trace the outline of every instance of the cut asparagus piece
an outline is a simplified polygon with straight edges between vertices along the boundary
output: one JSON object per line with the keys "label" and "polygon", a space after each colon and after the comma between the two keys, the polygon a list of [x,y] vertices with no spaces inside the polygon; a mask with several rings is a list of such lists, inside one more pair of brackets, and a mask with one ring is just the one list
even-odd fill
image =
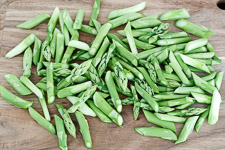
{"label": "cut asparagus piece", "polygon": [[97,35],[97,33],[98,33],[96,29],[87,25],[82,25],[80,30],[86,33],[93,35]]}
{"label": "cut asparagus piece", "polygon": [[199,103],[211,104],[212,98],[213,97],[204,94],[198,93],[197,94],[194,90],[192,93],[191,91],[191,95],[195,98],[195,100]]}
{"label": "cut asparagus piece", "polygon": [[28,36],[20,43],[14,48],[8,52],[5,56],[7,58],[11,58],[18,55],[22,53],[30,46],[34,43],[36,35],[35,34],[31,34]]}
{"label": "cut asparagus piece", "polygon": [[144,9],[146,5],[146,2],[142,2],[138,4],[127,8],[115,10],[111,11],[108,17],[108,19],[112,19],[125,15],[129,13],[133,13],[138,12]]}
{"label": "cut asparagus piece", "polygon": [[207,110],[203,113],[201,114],[197,121],[195,125],[196,132],[198,133],[200,129],[203,124],[205,119],[208,117],[209,113],[209,111],[210,107],[207,107]]}
{"label": "cut asparagus piece", "polygon": [[15,91],[21,95],[30,95],[32,93],[26,86],[21,83],[21,81],[14,75],[12,74],[8,74],[4,76],[8,83],[12,86]]}
{"label": "cut asparagus piece", "polygon": [[216,88],[213,92],[212,100],[210,109],[209,111],[208,124],[212,125],[216,124],[219,118],[219,113],[220,103],[222,102],[220,93],[219,93],[217,89]]}
{"label": "cut asparagus piece", "polygon": [[194,108],[190,108],[186,110],[179,110],[171,112],[166,113],[169,115],[171,115],[180,116],[180,117],[184,116],[188,116],[199,115],[205,112],[207,109],[203,108],[198,108],[192,107]]}
{"label": "cut asparagus piece", "polygon": [[215,84],[217,89],[220,90],[220,86],[221,87],[224,74],[224,71],[220,71],[222,72],[218,72],[216,75],[215,80]]}
{"label": "cut asparagus piece", "polygon": [[166,121],[175,122],[181,123],[185,123],[187,119],[183,117],[179,117],[165,114],[157,113],[155,113],[155,116],[162,120]]}
{"label": "cut asparagus piece", "polygon": [[180,19],[176,21],[175,26],[182,29],[187,32],[199,37],[203,37],[202,38],[211,36],[215,33],[209,29],[208,29],[204,26],[195,24],[189,21],[182,19]]}
{"label": "cut asparagus piece", "polygon": [[38,97],[42,99],[43,97],[43,95],[41,91],[39,91],[41,90],[37,88],[27,77],[23,76],[21,76],[20,79],[21,82],[28,88]]}
{"label": "cut asparagus piece", "polygon": [[77,11],[77,13],[76,18],[74,23],[73,26],[74,29],[81,29],[82,24],[83,22],[84,14],[84,10],[80,9]]}
{"label": "cut asparagus piece", "polygon": [[34,64],[37,66],[40,56],[41,48],[41,42],[42,44],[41,40],[36,37],[35,38],[33,50],[33,57],[32,55],[33,58],[32,59]]}
{"label": "cut asparagus piece", "polygon": [[160,15],[159,18],[161,20],[175,20],[187,18],[190,18],[190,16],[187,10],[185,9],[178,9],[176,10],[169,10]]}
{"label": "cut asparagus piece", "polygon": [[55,122],[57,135],[58,139],[59,147],[60,148],[63,150],[67,150],[68,149],[67,144],[67,134],[66,134],[63,121],[59,116],[55,115],[54,116]]}
{"label": "cut asparagus piece", "polygon": [[84,143],[85,141],[85,146],[89,149],[93,148],[92,147],[92,142],[89,128],[88,123],[84,116],[81,112],[77,111],[76,110],[75,115],[77,120],[80,128],[80,131],[83,137]]}
{"label": "cut asparagus piece", "polygon": [[97,20],[99,14],[100,8],[101,0],[95,0],[92,11],[91,17],[89,23],[90,26],[94,26],[93,21],[93,20]]}
{"label": "cut asparagus piece", "polygon": [[89,45],[81,41],[75,40],[71,40],[68,44],[68,46],[78,48],[79,49],[88,51],[90,49]]}
{"label": "cut asparagus piece", "polygon": [[55,89],[54,85],[53,72],[53,66],[51,62],[48,68],[47,66],[47,92],[48,104],[52,104],[55,100]]}
{"label": "cut asparagus piece", "polygon": [[63,34],[59,33],[58,32],[57,37],[56,52],[55,59],[55,63],[60,63],[62,59],[64,51],[64,38]]}
{"label": "cut asparagus piece", "polygon": [[204,94],[204,92],[201,88],[197,87],[178,87],[174,92],[174,93],[179,94],[186,94],[190,95],[192,91],[193,92],[200,93]]}
{"label": "cut asparagus piece", "polygon": [[170,130],[156,127],[136,127],[135,130],[137,132],[143,136],[150,136],[157,137],[173,141],[176,141],[177,139],[176,135]]}
{"label": "cut asparagus piece", "polygon": [[43,96],[42,100],[41,98],[38,98],[42,108],[44,115],[44,116],[47,121],[51,121],[51,120],[48,108],[46,102],[44,91],[42,89],[41,93],[42,91]]}
{"label": "cut asparagus piece", "polygon": [[200,39],[188,42],[186,46],[185,45],[185,49],[184,52],[187,53],[188,53],[188,52],[201,47],[206,45],[208,41],[206,38],[202,38]]}
{"label": "cut asparagus piece", "polygon": [[172,45],[177,44],[189,42],[191,39],[190,37],[182,37],[180,38],[175,38],[167,39],[163,39],[157,40],[156,44],[157,42],[157,45],[162,46]]}
{"label": "cut asparagus piece", "polygon": [[28,110],[30,115],[36,122],[49,131],[53,134],[54,134],[55,136],[56,132],[54,125],[52,124],[48,121],[35,110],[31,107],[29,107]]}
{"label": "cut asparagus piece", "polygon": [[119,126],[122,126],[123,124],[123,120],[122,116],[113,109],[105,100],[98,92],[96,92],[93,97],[95,105],[105,114],[111,119]]}
{"label": "cut asparagus piece", "polygon": [[134,40],[132,33],[131,28],[130,22],[129,21],[124,29],[126,36],[128,40],[128,41],[132,54],[136,55],[138,53]]}
{"label": "cut asparagus piece", "polygon": [[175,126],[173,122],[165,121],[158,119],[152,112],[145,110],[143,110],[145,117],[147,120],[147,121],[151,123],[167,129],[169,129],[174,132],[177,133],[176,127]]}
{"label": "cut asparagus piece", "polygon": [[192,132],[196,123],[197,119],[198,121],[199,116],[194,116],[189,118],[188,118],[185,124],[184,125],[184,126],[180,134],[179,135],[178,139],[175,144],[176,144],[186,141],[188,137]]}
{"label": "cut asparagus piece", "polygon": [[33,105],[33,101],[28,101],[17,96],[12,93],[4,87],[1,84],[0,87],[0,93],[3,99],[7,101],[9,103],[15,106],[20,108],[27,109],[27,108],[32,106]]}

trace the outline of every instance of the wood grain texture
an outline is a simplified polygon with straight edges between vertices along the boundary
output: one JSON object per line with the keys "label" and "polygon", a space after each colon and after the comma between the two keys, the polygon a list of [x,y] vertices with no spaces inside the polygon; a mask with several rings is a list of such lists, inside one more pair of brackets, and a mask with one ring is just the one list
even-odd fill
{"label": "wood grain texture", "polygon": [[[205,122],[199,133],[192,133],[187,142],[176,145],[173,142],[157,138],[147,137],[142,137],[134,131],[134,127],[145,126],[151,126],[144,117],[142,112],[137,121],[133,121],[132,110],[131,106],[124,107],[122,114],[125,120],[124,127],[119,127],[114,124],[104,124],[97,118],[87,117],[93,141],[93,149],[100,150],[133,150],[137,149],[144,150],[150,149],[159,150],[175,150],[190,149],[194,150],[217,149],[225,149],[225,103],[222,101],[219,121],[215,126],[210,126]],[[16,25],[43,12],[51,14],[56,5],[62,10],[67,8],[74,20],[77,10],[81,8],[85,10],[85,18],[84,23],[88,24],[92,9],[93,1],[87,0],[63,0],[0,0],[0,84],[16,93],[7,83],[4,79],[4,75],[10,73],[20,76],[22,75],[22,54],[12,59],[5,59],[4,55],[27,36],[31,33],[35,33],[43,41],[46,36],[46,27],[47,21],[36,27],[30,30],[17,29]],[[30,150],[43,149],[54,150],[58,149],[57,137],[52,135],[33,121],[26,110],[19,109],[9,104],[0,97],[0,150]],[[190,20],[196,23],[204,25],[212,30],[217,31],[215,35],[209,38],[223,62],[221,65],[215,67],[217,71],[221,70],[225,71],[225,53],[224,49],[225,37],[225,11],[218,9],[216,5],[217,0],[155,0],[147,1],[147,7],[143,12],[148,15],[157,13],[159,14],[168,9],[186,8],[190,12],[191,16]],[[141,2],[141,0],[102,0],[102,2],[99,19],[101,23],[106,22],[108,14],[111,10],[130,6]],[[86,149],[82,139],[81,134],[77,131],[77,140],[68,135],[68,145],[71,150],[76,149],[81,150]],[[33,94],[25,98],[35,102],[34,107],[38,112],[42,113],[41,107],[37,99]],[[90,43],[95,37],[81,32],[80,40]],[[71,105],[66,99],[57,99],[55,103],[62,104],[68,109]],[[35,67],[33,67],[31,80],[35,83],[40,79],[36,75]],[[54,114],[58,114],[54,105],[48,105],[52,119]],[[225,97],[225,84],[222,84],[221,91],[223,101]],[[182,128],[182,124],[177,124],[178,132]],[[78,129],[78,125],[73,114],[71,115]],[[171,30],[178,31],[173,26]]]}

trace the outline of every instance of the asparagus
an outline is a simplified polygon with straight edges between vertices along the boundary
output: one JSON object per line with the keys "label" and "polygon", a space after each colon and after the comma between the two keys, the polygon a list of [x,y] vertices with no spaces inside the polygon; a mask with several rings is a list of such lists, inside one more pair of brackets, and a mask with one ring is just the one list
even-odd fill
{"label": "asparagus", "polygon": [[73,37],[74,33],[75,35],[76,33],[78,31],[73,28],[73,22],[70,15],[69,16],[69,12],[65,9],[63,12],[63,20],[69,32]]}
{"label": "asparagus", "polygon": [[33,105],[33,101],[28,101],[19,97],[15,95],[9,91],[4,87],[1,84],[0,87],[0,93],[3,99],[7,101],[9,103],[17,107],[21,108],[26,109],[32,106]]}
{"label": "asparagus", "polygon": [[[124,48],[128,49],[127,45],[122,42],[124,41],[120,41],[122,40],[116,35],[111,33],[108,33],[107,36],[109,39],[113,41],[114,40],[120,43]],[[125,36],[125,33],[124,34]]]}
{"label": "asparagus", "polygon": [[31,90],[37,97],[42,98],[43,98],[42,91],[41,93],[40,89],[37,88],[27,77],[23,76],[22,77],[21,75],[20,80],[29,90],[30,88],[30,92]]}
{"label": "asparagus", "polygon": [[[70,62],[80,57],[82,57],[80,56],[88,52],[81,50],[80,50],[78,51],[74,54],[71,55],[70,58],[69,57],[67,61]],[[64,60],[61,61],[64,62]],[[67,56],[69,56],[68,54]],[[74,48],[73,47],[73,49],[74,49]],[[65,56],[65,55],[64,54],[64,56]]]}
{"label": "asparagus", "polygon": [[152,90],[150,86],[148,86],[148,83],[143,80],[135,79],[135,82],[137,82],[139,86],[145,90],[149,95],[153,95]]}
{"label": "asparagus", "polygon": [[195,99],[198,103],[200,103],[211,104],[212,98],[212,97],[207,95],[194,92],[191,92],[191,94]]}
{"label": "asparagus", "polygon": [[113,109],[105,100],[98,92],[96,92],[93,97],[94,101],[94,104],[105,114],[114,122],[119,126],[122,126],[123,124],[123,120],[122,116]]}
{"label": "asparagus", "polygon": [[82,25],[80,30],[86,33],[93,35],[97,35],[97,33],[98,33],[96,29],[91,27],[87,25]]}
{"label": "asparagus", "polygon": [[15,88],[15,91],[21,95],[30,95],[32,92],[24,85],[20,82],[20,81],[15,75],[11,74],[8,74],[4,76],[7,81],[13,88],[14,90]]}
{"label": "asparagus", "polygon": [[57,95],[59,98],[63,98],[69,96],[79,93],[82,91],[83,91],[92,86],[92,82],[90,81],[88,81],[86,82],[72,86],[67,87],[62,89],[58,91]]}
{"label": "asparagus", "polygon": [[116,41],[112,41],[115,43],[116,47],[116,51],[129,61],[131,63],[135,66],[139,65],[138,64],[136,57],[129,51],[125,48],[118,42]]}
{"label": "asparagus", "polygon": [[76,111],[75,114],[77,120],[80,128],[80,131],[83,137],[85,144],[85,146],[89,149],[93,148],[92,147],[92,143],[89,127],[87,121],[82,113],[78,111]]}
{"label": "asparagus", "polygon": [[208,124],[212,125],[216,124],[219,118],[219,113],[220,103],[222,102],[220,93],[219,93],[217,89],[216,88],[213,92],[212,100],[210,109],[209,111]]}
{"label": "asparagus", "polygon": [[44,91],[42,89],[41,91],[43,95],[43,98],[38,98],[39,102],[40,102],[44,115],[45,119],[48,121],[50,121],[51,120],[48,108],[46,103]]}
{"label": "asparagus", "polygon": [[215,80],[216,87],[219,91],[222,83],[222,82],[224,74],[224,71],[220,71],[222,72],[218,72],[216,75]]}
{"label": "asparagus", "polygon": [[112,123],[112,122],[99,108],[95,105],[93,101],[89,100],[87,100],[88,105],[90,106],[92,110],[96,113],[97,116],[102,122],[107,123]]}
{"label": "asparagus", "polygon": [[91,87],[90,87],[83,93],[79,99],[79,101],[78,101],[70,107],[67,111],[69,113],[73,113],[85,103],[95,92],[97,87],[96,85]]}
{"label": "asparagus", "polygon": [[139,63],[147,69],[151,79],[152,79],[153,82],[156,82],[156,72],[154,66],[150,63],[146,61],[142,60],[140,60]]}
{"label": "asparagus", "polygon": [[93,66],[95,66],[96,67],[100,62],[104,53],[105,53],[108,48],[110,44],[110,43],[107,37],[106,36],[99,50],[96,55],[93,59],[92,62]]}
{"label": "asparagus", "polygon": [[181,123],[185,123],[187,119],[183,117],[179,117],[165,114],[157,113],[155,113],[155,116],[162,120],[167,121],[176,122]]}
{"label": "asparagus", "polygon": [[40,57],[41,45],[42,41],[41,43],[41,40],[36,37],[35,38],[34,43],[33,54],[32,59],[34,64],[37,65]]}
{"label": "asparagus", "polygon": [[195,50],[193,49],[199,48],[206,45],[208,41],[206,38],[200,38],[202,39],[195,40],[187,43],[187,46],[186,44],[184,52],[187,53],[190,51]]}
{"label": "asparagus", "polygon": [[74,29],[81,29],[82,24],[83,22],[84,14],[84,10],[80,9],[77,11],[77,13],[76,18],[74,23],[73,26]]}
{"label": "asparagus", "polygon": [[180,105],[174,108],[177,109],[181,109],[179,110],[184,109],[190,106],[196,102],[194,101],[192,101],[192,102]]}
{"label": "asparagus", "polygon": [[186,103],[191,103],[195,100],[194,99],[190,97],[186,97],[184,98],[180,98],[172,100],[162,101],[158,102],[159,106],[167,106],[171,107],[179,105],[188,104]]}
{"label": "asparagus", "polygon": [[23,52],[34,43],[36,36],[35,34],[31,34],[28,36],[20,43],[14,48],[8,52],[5,56],[7,58],[11,58],[20,54]]}
{"label": "asparagus", "polygon": [[143,19],[139,19],[131,22],[131,26],[135,28],[136,29],[144,28],[148,28],[155,27],[161,24],[161,23],[162,22],[157,19],[149,19],[141,20]]}
{"label": "asparagus", "polygon": [[161,39],[156,42],[157,44],[158,45],[163,46],[177,44],[189,42],[191,39],[190,37],[182,37],[180,38],[165,39]]}
{"label": "asparagus", "polygon": [[[85,115],[89,116],[96,117],[96,115],[94,111],[85,103],[84,104],[79,107],[81,108],[78,108],[79,111]],[[74,96],[67,96],[66,98],[73,104],[77,103],[79,100],[79,98]]]}
{"label": "asparagus", "polygon": [[[66,25],[63,18],[64,13],[65,9],[64,11],[60,12],[59,17],[59,22],[61,31],[64,37],[65,43],[65,45],[68,45],[68,43],[70,40],[70,34],[67,27],[66,26]],[[54,33],[55,31],[57,32],[53,34],[56,34],[55,37],[56,35],[55,40],[57,36],[57,33],[60,33],[58,31],[55,30],[58,29],[57,28],[55,29]],[[55,44],[53,43],[55,46],[56,44],[55,42]],[[54,37],[53,37],[52,42],[54,38]],[[51,44],[50,45],[51,47]]]}
{"label": "asparagus", "polygon": [[135,87],[137,91],[148,103],[154,110],[156,112],[160,111],[159,110],[159,105],[158,104],[153,97],[142,88],[137,84],[139,83],[135,82]]}
{"label": "asparagus", "polygon": [[[148,34],[150,31],[151,33],[153,29],[151,28],[145,28],[141,29],[132,29],[133,38],[134,37],[138,37]],[[125,34],[124,30],[117,30],[117,33],[123,36],[125,36]]]}
{"label": "asparagus", "polygon": [[59,33],[58,32],[57,37],[56,50],[55,61],[56,63],[60,63],[62,59],[64,50],[64,38],[63,34]]}
{"label": "asparagus", "polygon": [[113,19],[127,14],[130,13],[138,12],[144,9],[146,5],[146,2],[142,2],[138,4],[127,8],[115,10],[111,11],[108,17],[108,19]]}
{"label": "asparagus", "polygon": [[207,110],[199,116],[199,117],[195,125],[196,132],[198,133],[201,127],[204,122],[204,120],[208,117],[209,113],[209,111],[210,107],[207,107]]}
{"label": "asparagus", "polygon": [[139,115],[139,112],[140,108],[141,107],[137,106],[138,101],[139,102],[137,93],[135,88],[132,84],[131,86],[131,90],[133,95],[133,104],[134,102],[133,110],[133,114],[134,120],[138,120],[137,119]]}
{"label": "asparagus", "polygon": [[131,49],[132,54],[136,55],[138,53],[134,40],[132,33],[131,28],[130,22],[129,21],[124,29],[126,36],[128,40],[129,45]]}
{"label": "asparagus", "polygon": [[54,116],[55,122],[57,134],[59,146],[59,148],[63,150],[67,150],[68,149],[67,144],[67,134],[66,134],[63,121],[59,116],[55,115]]}
{"label": "asparagus", "polygon": [[204,108],[196,108],[192,107],[194,108],[190,108],[186,110],[179,110],[171,112],[166,113],[169,115],[170,115],[181,116],[179,117],[186,116],[190,116],[197,115],[201,114],[207,110]]}
{"label": "asparagus", "polygon": [[42,116],[34,109],[31,107],[29,107],[28,110],[30,115],[36,122],[49,131],[53,134],[54,134],[55,136],[56,132],[54,125],[52,124],[48,121]]}
{"label": "asparagus", "polygon": [[186,141],[189,135],[190,135],[194,128],[195,124],[199,117],[198,116],[194,116],[189,118],[188,118],[185,124],[184,125],[184,126],[180,134],[179,135],[178,139],[175,144],[176,144]]}
{"label": "asparagus", "polygon": [[177,139],[176,135],[170,130],[156,127],[136,127],[135,130],[137,132],[143,136],[148,136],[159,137],[164,139],[173,140],[171,141],[176,141]]}
{"label": "asparagus", "polygon": [[195,24],[189,21],[182,19],[180,19],[176,21],[175,26],[182,29],[187,32],[199,37],[203,37],[202,38],[211,36],[215,33],[214,32],[208,29],[204,26]]}
{"label": "asparagus", "polygon": [[30,29],[36,26],[50,18],[50,15],[46,14],[47,13],[42,13],[42,14],[35,16],[35,17],[28,20],[27,21],[16,26],[17,28]]}
{"label": "asparagus", "polygon": [[112,25],[111,28],[112,29],[116,28],[117,27],[127,23],[128,21],[132,21],[142,17],[142,15],[138,13],[129,13],[124,15],[109,21],[107,22],[110,23]]}
{"label": "asparagus", "polygon": [[[136,44],[137,48],[145,50],[149,50],[155,47],[154,45],[149,44],[145,42],[140,41],[134,38],[135,46]],[[123,39],[122,41],[126,43],[128,43],[128,39]]]}
{"label": "asparagus", "polygon": [[209,83],[202,79],[194,73],[192,71],[192,76],[195,83],[195,85],[208,92],[212,94],[213,92],[216,88],[213,86],[209,84]]}
{"label": "asparagus", "polygon": [[112,26],[110,23],[105,23],[101,28],[93,42],[90,49],[89,50],[89,54],[92,56],[94,56],[97,52],[103,40],[109,31]]}
{"label": "asparagus", "polygon": [[107,67],[107,65],[110,59],[113,55],[114,54],[112,54],[115,48],[115,44],[114,43],[110,45],[108,52],[103,55],[102,58],[102,59],[98,67],[98,73],[100,77],[101,77],[103,73]]}
{"label": "asparagus", "polygon": [[54,87],[53,72],[53,66],[51,62],[49,66],[47,69],[47,90],[48,104],[52,104],[55,100],[55,94]]}
{"label": "asparagus", "polygon": [[108,91],[107,87],[105,83],[99,76],[95,67],[91,64],[88,70],[88,71],[90,78],[92,81],[93,82],[98,85],[99,90],[103,91],[104,92],[108,92]]}
{"label": "asparagus", "polygon": [[174,93],[179,94],[189,94],[187,95],[191,94],[191,92],[201,93],[204,94],[204,92],[201,88],[197,87],[178,87],[174,92]]}
{"label": "asparagus", "polygon": [[73,47],[84,50],[88,51],[90,49],[88,44],[85,43],[77,40],[71,40],[68,44],[68,46]]}
{"label": "asparagus", "polygon": [[92,20],[94,19],[97,20],[99,14],[100,8],[101,0],[95,0],[92,11],[91,18],[89,22],[90,27],[91,26],[95,26],[94,25]]}
{"label": "asparagus", "polygon": [[185,32],[168,32],[168,33],[160,35],[158,36],[162,39],[170,39],[177,38],[186,37],[189,35]]}
{"label": "asparagus", "polygon": [[92,19],[94,25],[97,31],[98,32],[99,32],[101,27],[101,23],[98,21],[94,19]]}
{"label": "asparagus", "polygon": [[187,10],[185,9],[178,9],[176,10],[169,10],[160,15],[159,18],[161,20],[175,20],[187,18],[190,18],[190,16]]}
{"label": "asparagus", "polygon": [[[75,49],[74,47],[68,45],[68,46],[62,58],[62,61],[60,62],[64,63],[68,63],[69,62],[72,55]],[[77,31],[71,38],[71,40],[78,40],[79,38],[79,34]],[[81,55],[82,52],[84,53],[84,51],[82,51],[81,52],[77,54]],[[75,58],[74,57],[72,58],[73,60],[77,58],[78,56]],[[74,55],[76,56],[75,53]]]}
{"label": "asparagus", "polygon": [[158,119],[152,112],[145,110],[143,110],[145,117],[147,120],[149,122],[156,125],[160,126],[160,127],[168,129],[176,133],[177,133],[176,127],[175,126],[173,122],[166,121]]}
{"label": "asparagus", "polygon": [[75,139],[76,137],[76,129],[74,124],[72,120],[66,110],[62,105],[56,104],[56,106],[58,110],[58,111],[62,117],[66,128],[70,135],[72,135]]}

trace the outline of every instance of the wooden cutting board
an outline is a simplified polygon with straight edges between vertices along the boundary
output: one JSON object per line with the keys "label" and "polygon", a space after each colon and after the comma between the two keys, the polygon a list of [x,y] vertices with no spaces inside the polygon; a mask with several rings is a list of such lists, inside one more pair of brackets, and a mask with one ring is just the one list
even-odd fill
{"label": "wooden cutting board", "polygon": [[[131,150],[138,149],[145,150],[154,149],[158,150],[181,149],[225,149],[225,105],[222,101],[219,121],[215,126],[210,126],[205,122],[199,133],[193,132],[189,137],[187,142],[176,145],[173,142],[157,138],[149,137],[142,137],[134,131],[134,127],[147,126],[153,126],[145,120],[142,111],[137,121],[133,121],[132,106],[125,106],[122,113],[125,121],[123,127],[119,127],[114,124],[104,124],[97,118],[87,117],[93,141],[93,149],[104,150]],[[31,33],[35,33],[43,41],[46,36],[46,27],[47,21],[36,27],[30,30],[17,29],[15,26],[41,13],[46,13],[51,14],[56,5],[62,10],[67,8],[74,20],[77,10],[81,8],[85,10],[85,17],[84,24],[88,24],[93,4],[93,0],[64,0],[66,1],[54,0],[0,0],[0,84],[16,93],[7,83],[4,79],[4,75],[10,73],[18,76],[22,76],[22,54],[12,59],[8,59],[4,58],[5,54]],[[58,149],[58,144],[57,137],[52,134],[41,127],[29,116],[28,111],[16,108],[0,98],[0,150],[24,150],[49,149],[53,150]],[[225,70],[225,53],[224,49],[225,37],[225,11],[218,8],[216,4],[218,0],[148,0],[146,9],[143,11],[148,15],[157,13],[159,14],[166,10],[171,9],[185,8],[190,12],[191,16],[190,20],[198,24],[203,24],[217,33],[209,39],[215,48],[217,53],[223,61],[222,65],[215,66],[217,71]],[[99,20],[102,24],[107,21],[107,17],[110,11],[114,9],[129,7],[143,1],[141,0],[102,0]],[[68,135],[68,143],[69,149],[75,149],[79,150],[86,149],[81,134],[77,131],[77,138],[75,139]],[[38,112],[42,113],[41,107],[37,99],[33,94],[24,98],[35,101],[34,107]],[[87,34],[81,33],[80,40],[90,43],[95,37]],[[72,105],[65,99],[57,99],[55,103],[62,104],[67,108]],[[35,66],[33,68],[31,80],[35,83],[39,81],[39,77],[36,76]],[[51,115],[52,119],[54,114],[58,114],[54,105],[48,105]],[[225,99],[225,85],[223,84],[221,88],[222,99]],[[178,134],[183,124],[177,124]],[[78,125],[73,114],[72,117],[78,130]],[[174,27],[171,30],[178,31]]]}

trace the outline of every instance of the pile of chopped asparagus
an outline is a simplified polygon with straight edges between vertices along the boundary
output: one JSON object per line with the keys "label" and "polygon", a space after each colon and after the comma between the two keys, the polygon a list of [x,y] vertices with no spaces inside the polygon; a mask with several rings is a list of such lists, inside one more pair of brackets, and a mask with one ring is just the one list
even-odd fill
{"label": "pile of chopped asparagus", "polygon": [[[28,109],[30,116],[42,126],[53,134],[57,134],[60,149],[67,150],[67,132],[76,139],[76,128],[69,114],[75,114],[86,148],[92,148],[92,141],[86,116],[98,117],[104,123],[115,123],[119,126],[123,126],[123,118],[120,114],[124,105],[133,105],[133,116],[136,121],[141,108],[148,122],[159,127],[136,127],[135,131],[144,136],[152,136],[175,141],[176,144],[186,141],[194,128],[198,132],[207,116],[210,126],[218,122],[221,97],[219,92],[223,78],[224,72],[216,72],[210,65],[219,65],[221,61],[207,38],[215,33],[204,26],[185,20],[191,16],[185,9],[169,10],[160,15],[153,15],[147,16],[137,13],[145,8],[147,3],[143,2],[131,7],[112,11],[108,16],[109,21],[102,25],[97,19],[100,11],[100,0],[95,0],[89,25],[83,25],[84,10],[79,9],[74,22],[66,9],[60,12],[57,6],[51,16],[47,14],[41,14],[17,26],[18,28],[31,29],[49,18],[46,39],[42,42],[35,34],[31,34],[5,55],[6,58],[11,58],[24,52],[23,61],[23,75],[18,79],[14,74],[8,74],[4,77],[19,95],[25,95],[36,94],[43,110],[43,116],[32,107],[33,102],[18,97],[0,85],[0,92],[3,99],[19,108]],[[54,115],[55,126],[51,122],[47,104],[53,104],[57,96],[59,98],[66,98],[73,105],[68,109],[59,104],[55,104],[61,117]],[[79,40],[79,32],[84,32],[96,36],[91,45]],[[29,78],[31,74],[32,62],[37,68],[37,75],[43,77],[36,85]],[[175,20],[175,26],[185,31],[179,32],[172,32],[168,30],[169,24],[161,21]],[[117,33],[123,36],[122,41],[116,34],[108,33],[112,29],[125,24],[124,30],[118,30]],[[177,138],[175,122],[184,124],[182,131]],[[191,40],[189,33],[200,38],[196,40]],[[194,107],[194,103],[201,103],[203,107]],[[80,64],[73,62],[77,60],[83,60]],[[60,29],[55,27],[59,21]],[[121,95],[127,96],[121,100]]]}

